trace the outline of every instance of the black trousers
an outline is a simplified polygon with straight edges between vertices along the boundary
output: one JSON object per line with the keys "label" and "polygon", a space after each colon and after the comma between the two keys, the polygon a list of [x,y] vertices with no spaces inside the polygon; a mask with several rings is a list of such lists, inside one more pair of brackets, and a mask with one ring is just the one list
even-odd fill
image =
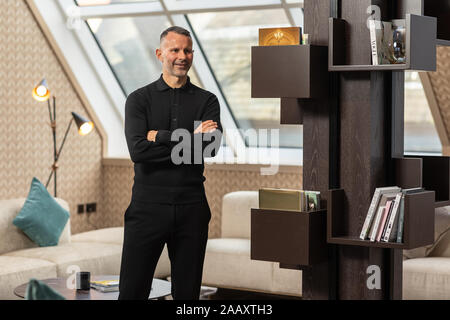
{"label": "black trousers", "polygon": [[172,297],[177,300],[183,299],[190,300],[199,300],[205,251],[208,235],[208,227],[211,216],[211,212],[206,197],[204,201],[196,203],[184,204],[167,204],[149,203],[132,200],[125,213],[124,239],[119,284],[119,300],[144,300],[148,299],[156,266],[165,244],[167,245],[171,268]]}

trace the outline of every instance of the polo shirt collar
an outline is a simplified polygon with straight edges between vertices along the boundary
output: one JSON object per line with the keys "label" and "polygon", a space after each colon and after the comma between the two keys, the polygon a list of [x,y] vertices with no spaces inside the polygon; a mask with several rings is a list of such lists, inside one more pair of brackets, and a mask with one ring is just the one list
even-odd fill
{"label": "polo shirt collar", "polygon": [[[159,92],[160,91],[164,91],[169,89],[173,89],[164,81],[162,74],[158,80],[157,79],[156,86]],[[185,84],[181,87],[179,89],[189,92],[192,92],[192,85],[190,81],[190,77],[188,76]]]}

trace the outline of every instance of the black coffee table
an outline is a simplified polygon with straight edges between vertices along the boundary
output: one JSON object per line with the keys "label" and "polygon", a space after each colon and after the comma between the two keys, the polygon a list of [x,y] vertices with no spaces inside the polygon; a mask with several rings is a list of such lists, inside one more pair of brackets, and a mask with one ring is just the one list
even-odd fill
{"label": "black coffee table", "polygon": [[[40,280],[63,296],[68,300],[117,300],[120,292],[102,292],[92,288],[89,290],[79,290],[67,288],[67,278],[55,278],[51,279]],[[171,294],[171,283],[168,281],[157,279],[153,279],[152,284],[152,288],[149,299],[162,299]],[[119,275],[103,275],[101,276],[91,276],[91,281],[112,280],[119,280]],[[23,298],[25,297],[26,290],[28,283],[25,283],[15,288],[14,293],[17,296]]]}

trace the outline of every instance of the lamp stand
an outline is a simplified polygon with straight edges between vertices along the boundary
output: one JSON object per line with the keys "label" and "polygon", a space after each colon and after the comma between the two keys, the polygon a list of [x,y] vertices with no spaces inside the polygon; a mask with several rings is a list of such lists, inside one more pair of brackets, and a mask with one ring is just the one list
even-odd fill
{"label": "lamp stand", "polygon": [[50,121],[50,125],[52,130],[53,140],[54,161],[51,167],[51,171],[46,184],[46,188],[47,188],[52,177],[54,174],[54,197],[57,198],[57,170],[59,166],[57,161],[58,161],[60,155],[64,145],[73,120],[73,118],[71,118],[65,133],[63,140],[59,149],[56,148],[56,99],[53,95],[53,114],[52,109],[50,104],[50,100],[48,100],[48,106]]}

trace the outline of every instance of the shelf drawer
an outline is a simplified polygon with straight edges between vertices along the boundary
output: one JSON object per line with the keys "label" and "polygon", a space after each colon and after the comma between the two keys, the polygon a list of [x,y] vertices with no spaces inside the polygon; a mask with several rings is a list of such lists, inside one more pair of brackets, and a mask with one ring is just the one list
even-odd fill
{"label": "shelf drawer", "polygon": [[328,96],[328,87],[329,77],[327,67],[327,47],[323,46],[307,45],[290,45],[286,46],[255,46],[251,48],[251,98],[323,98]]}
{"label": "shelf drawer", "polygon": [[251,259],[258,260],[277,262],[288,265],[308,266],[323,262],[327,259],[326,226],[326,210],[317,211],[308,213],[302,212],[271,210],[255,209],[251,209]]}

